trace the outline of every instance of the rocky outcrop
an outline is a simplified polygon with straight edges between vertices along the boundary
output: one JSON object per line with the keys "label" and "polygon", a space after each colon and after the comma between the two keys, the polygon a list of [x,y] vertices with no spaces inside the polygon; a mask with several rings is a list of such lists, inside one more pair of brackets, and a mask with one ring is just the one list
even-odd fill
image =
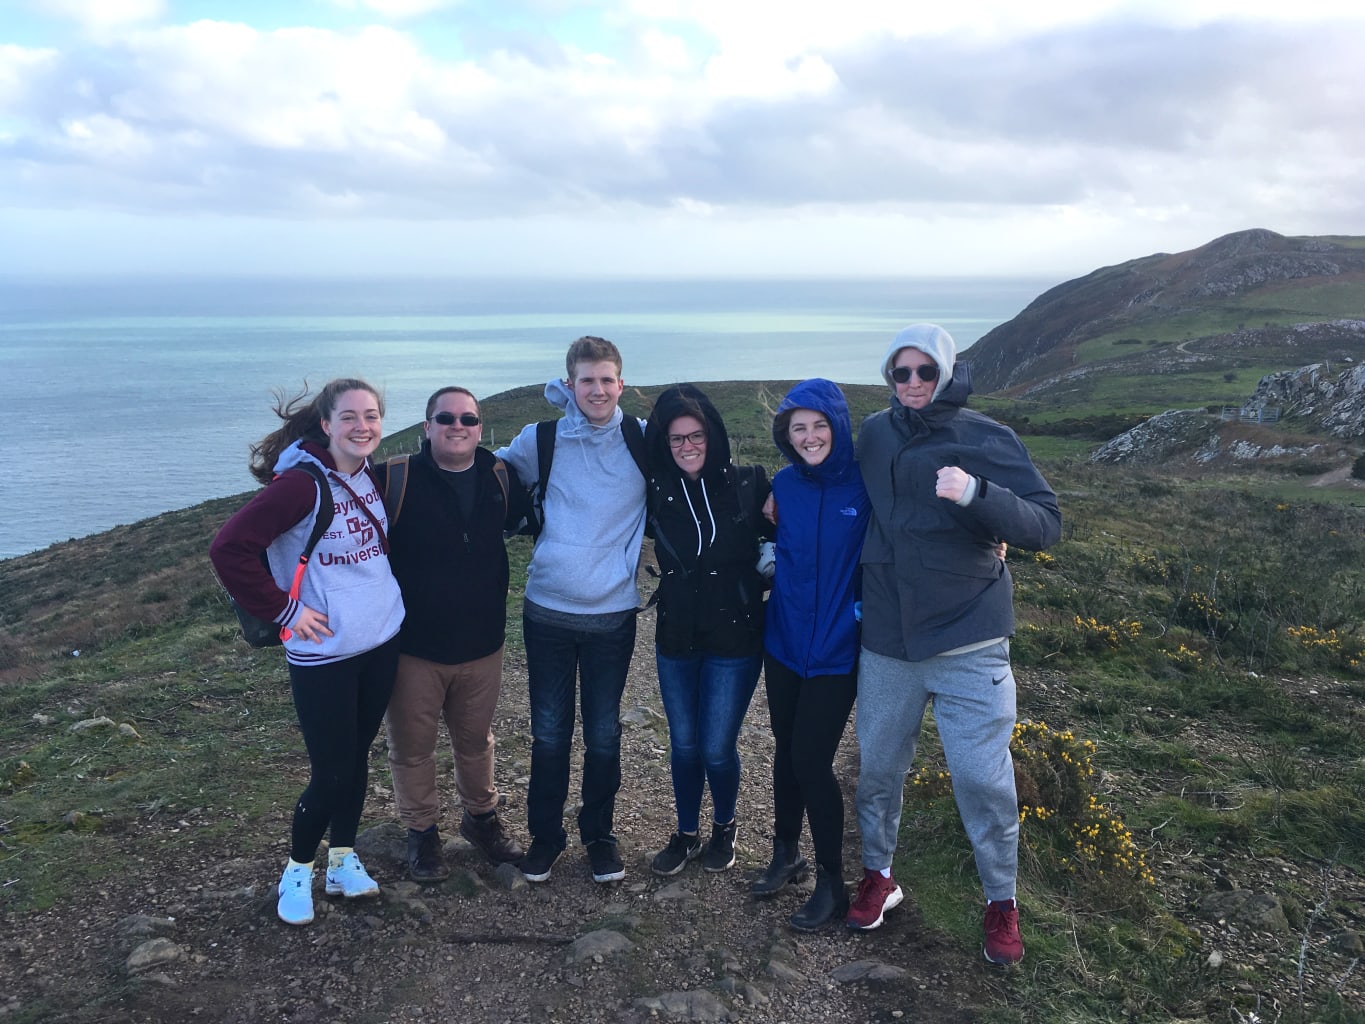
{"label": "rocky outcrop", "polygon": [[1150,465],[1166,462],[1179,455],[1207,446],[1217,435],[1217,420],[1202,410],[1170,410],[1157,415],[1105,443],[1091,455],[1091,461],[1100,463]]}
{"label": "rocky outcrop", "polygon": [[[1261,379],[1246,408],[1258,411],[1278,407],[1282,418],[1307,419],[1315,430],[1338,438],[1353,439],[1365,437],[1365,363],[1338,371],[1319,362],[1294,370],[1268,375]],[[1360,325],[1365,331],[1365,322],[1350,321]]]}

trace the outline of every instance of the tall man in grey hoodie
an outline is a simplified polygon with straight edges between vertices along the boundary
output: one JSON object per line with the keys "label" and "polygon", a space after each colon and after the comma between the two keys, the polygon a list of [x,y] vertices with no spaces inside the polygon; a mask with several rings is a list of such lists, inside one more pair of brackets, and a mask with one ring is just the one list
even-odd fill
{"label": "tall man in grey hoodie", "polygon": [[[533,842],[519,866],[530,882],[545,882],[568,842],[562,812],[568,793],[577,688],[581,706],[585,750],[578,830],[596,882],[606,883],[625,877],[613,829],[614,803],[621,782],[619,709],[635,641],[639,597],[635,577],[645,525],[645,481],[622,434],[642,421],[623,425],[618,403],[623,390],[621,355],[615,345],[602,338],[584,337],[571,344],[566,357],[567,378],[546,384],[545,400],[565,413],[556,426],[553,466],[543,496],[543,526],[533,550],[522,611],[533,735],[527,821]],[[533,487],[539,478],[536,424],[530,424],[498,455]]]}

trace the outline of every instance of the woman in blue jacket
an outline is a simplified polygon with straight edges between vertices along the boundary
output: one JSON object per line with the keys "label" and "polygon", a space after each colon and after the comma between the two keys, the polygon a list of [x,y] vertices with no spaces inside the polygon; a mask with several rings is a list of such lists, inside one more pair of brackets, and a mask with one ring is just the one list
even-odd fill
{"label": "woman in blue jacket", "polygon": [[848,900],[842,879],[843,798],[832,764],[855,700],[859,634],[856,612],[856,576],[870,505],[855,459],[849,411],[844,395],[831,380],[811,379],[796,384],[779,405],[773,428],[774,442],[791,464],[778,472],[771,483],[777,517],[775,578],[765,625],[765,686],[776,747],[773,771],[775,834],[772,862],[751,888],[755,896],[768,897],[806,876],[807,866],[798,849],[803,814],[809,822],[818,878],[811,898],[791,917],[791,927],[809,932],[847,914]]}

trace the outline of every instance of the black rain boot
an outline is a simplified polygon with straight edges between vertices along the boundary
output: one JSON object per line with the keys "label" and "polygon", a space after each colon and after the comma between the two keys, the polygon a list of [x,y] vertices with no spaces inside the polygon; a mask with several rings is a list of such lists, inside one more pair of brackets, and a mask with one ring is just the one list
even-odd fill
{"label": "black rain boot", "polygon": [[768,898],[778,893],[790,883],[800,883],[808,877],[808,862],[799,855],[798,842],[794,840],[790,842],[775,838],[773,842],[773,854],[771,862],[763,874],[751,884],[751,894],[757,898]]}
{"label": "black rain boot", "polygon": [[442,881],[449,877],[449,870],[443,857],[442,842],[436,825],[426,830],[407,829],[407,855],[410,878],[420,883],[432,883]]}
{"label": "black rain boot", "polygon": [[824,865],[817,864],[815,889],[807,903],[790,918],[790,925],[796,930],[808,932],[819,930],[832,921],[843,922],[848,912],[848,900],[847,891],[840,874],[829,871]]}

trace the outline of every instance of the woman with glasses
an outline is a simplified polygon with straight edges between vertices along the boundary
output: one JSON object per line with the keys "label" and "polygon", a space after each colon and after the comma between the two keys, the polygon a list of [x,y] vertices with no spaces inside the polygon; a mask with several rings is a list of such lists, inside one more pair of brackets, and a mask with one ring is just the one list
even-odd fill
{"label": "woman with glasses", "polygon": [[1059,540],[1061,519],[1056,497],[1011,429],[964,407],[971,390],[968,365],[957,360],[953,338],[939,326],[921,323],[894,336],[882,360],[882,374],[891,390],[890,407],[865,420],[858,441],[859,462],[873,508],[863,555],[862,649],[859,663],[857,732],[862,760],[856,797],[865,872],[847,919],[850,928],[875,929],[904,896],[891,873],[901,815],[904,782],[915,753],[923,716],[930,699],[952,779],[954,797],[972,846],[985,897],[984,955],[991,963],[1008,964],[1023,958],[1015,896],[1019,821],[1010,745],[1017,707],[1007,641],[1014,628],[1011,575],[997,549],[1001,541],[1039,551]]}
{"label": "woman with glasses", "polygon": [[857,568],[868,516],[867,495],[855,461],[849,409],[842,391],[831,380],[813,379],[797,383],[781,402],[772,429],[774,442],[790,464],[773,476],[777,563],[765,637],[764,679],[775,748],[773,771],[775,834],[771,864],[750,888],[754,897],[770,898],[806,876],[808,867],[798,848],[803,819],[808,820],[816,865],[816,885],[809,899],[789,920],[794,929],[811,932],[843,918],[849,903],[842,876],[844,801],[833,765],[855,698],[858,651]]}
{"label": "woman with glasses", "polygon": [[[706,871],[721,872],[735,864],[736,806],[742,769],[736,741],[761,669],[765,580],[757,568],[760,541],[770,528],[761,511],[770,489],[762,466],[733,466],[727,430],[718,412],[702,390],[686,383],[667,388],[656,401],[645,431],[650,477],[647,489],[648,523],[661,573],[657,599],[656,652],[658,678],[670,734],[670,760],[678,828],[650,865],[655,874],[672,877],[699,856]],[[699,829],[703,790],[709,785],[714,819],[709,841],[703,850]]]}
{"label": "woman with glasses", "polygon": [[[388,560],[387,521],[378,485],[367,461],[382,439],[383,400],[363,380],[333,379],[313,398],[305,392],[286,403],[281,395],[274,410],[284,424],[252,448],[251,471],[265,486],[218,531],[209,553],[221,582],[239,605],[257,618],[279,624],[296,712],[310,761],[310,780],[293,811],[290,857],[278,887],[277,915],[287,924],[304,925],[313,921],[312,870],[321,839],[331,832],[324,891],[349,898],[378,896],[379,889],[353,850],[367,789],[369,750],[388,704],[398,657],[398,632],[404,616],[403,603]],[[319,536],[310,558],[302,557],[314,525],[325,506],[333,511],[329,528]]]}

